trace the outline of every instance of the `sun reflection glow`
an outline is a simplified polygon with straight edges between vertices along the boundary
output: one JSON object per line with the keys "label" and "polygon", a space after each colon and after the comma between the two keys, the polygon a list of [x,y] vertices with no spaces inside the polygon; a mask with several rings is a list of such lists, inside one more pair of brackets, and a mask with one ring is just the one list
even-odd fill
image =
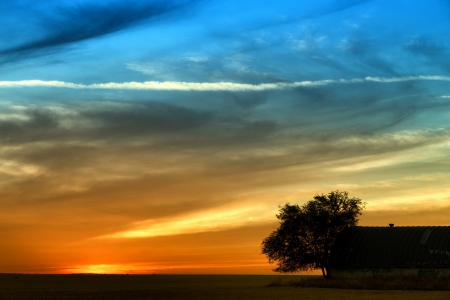
{"label": "sun reflection glow", "polygon": [[268,269],[267,262],[263,259],[250,261],[244,263],[227,262],[221,263],[206,263],[202,262],[197,264],[193,263],[187,263],[162,265],[156,264],[157,265],[142,263],[144,264],[103,264],[81,265],[64,269],[60,272],[66,274],[167,274],[196,273],[196,271],[201,270],[200,273],[206,271],[206,273],[214,274],[227,273],[227,271],[231,271],[231,273],[239,273],[248,268]]}
{"label": "sun reflection glow", "polygon": [[146,273],[152,273],[154,270],[149,269],[149,266],[131,265],[109,264],[96,264],[94,265],[86,265],[76,266],[72,268],[68,268],[64,273],[87,274],[130,274],[137,273],[141,274]]}

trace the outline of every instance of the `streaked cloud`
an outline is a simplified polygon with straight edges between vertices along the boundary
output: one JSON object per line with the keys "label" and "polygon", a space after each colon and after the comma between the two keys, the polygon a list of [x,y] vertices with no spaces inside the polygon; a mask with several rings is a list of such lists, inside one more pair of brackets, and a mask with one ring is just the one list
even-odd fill
{"label": "streaked cloud", "polygon": [[56,81],[27,80],[19,81],[4,81],[0,82],[0,88],[27,87],[50,87],[59,88],[82,89],[96,89],[141,90],[158,90],[193,91],[261,91],[300,87],[319,86],[339,82],[347,83],[354,82],[359,82],[362,80],[354,79],[356,80],[345,81],[347,80],[340,81],[330,80],[297,82],[291,83],[276,83],[260,84],[256,85],[227,82],[210,83],[182,82],[160,82],[156,81],[138,82],[111,83],[93,84],[87,85]]}
{"label": "streaked cloud", "polygon": [[81,89],[102,89],[125,90],[162,90],[185,91],[261,91],[271,90],[290,89],[300,87],[315,87],[341,83],[346,84],[368,82],[388,83],[414,81],[450,81],[450,77],[444,76],[408,76],[406,77],[395,77],[391,78],[375,77],[368,77],[361,79],[345,79],[335,80],[331,79],[315,81],[307,81],[287,83],[276,83],[248,84],[228,82],[219,82],[215,83],[203,82],[164,82],[154,81],[113,83],[115,82],[92,84],[78,84],[69,82],[53,81],[32,80],[10,81],[0,81],[0,88],[31,87],[47,87],[58,88]]}
{"label": "streaked cloud", "polygon": [[230,229],[243,226],[247,226],[260,223],[269,222],[273,218],[272,208],[257,206],[243,207],[236,209],[219,208],[214,211],[201,211],[200,213],[190,216],[175,218],[168,221],[160,220],[143,221],[133,224],[133,228],[127,231],[110,234],[99,238],[138,238],[173,235],[199,233],[199,232],[218,231]]}
{"label": "streaked cloud", "polygon": [[420,80],[427,81],[450,81],[450,76],[406,76],[404,77],[391,78],[375,77],[367,77],[364,79],[368,81],[381,82],[388,83],[395,82],[416,81],[422,81]]}
{"label": "streaked cloud", "polygon": [[198,1],[192,0],[187,1],[179,0],[171,1],[148,1],[144,2],[138,1],[115,1],[106,3],[85,1],[73,1],[69,3],[62,2],[57,5],[49,2],[44,5],[24,4],[19,2],[14,4],[6,3],[6,7],[18,14],[26,15],[29,23],[34,23],[33,34],[24,34],[21,30],[23,25],[13,26],[9,23],[9,30],[22,37],[26,40],[8,46],[0,50],[0,61],[10,62],[35,56],[48,55],[61,51],[62,48],[71,44],[97,38],[137,26],[145,22],[155,22],[172,17],[176,14],[190,9]]}

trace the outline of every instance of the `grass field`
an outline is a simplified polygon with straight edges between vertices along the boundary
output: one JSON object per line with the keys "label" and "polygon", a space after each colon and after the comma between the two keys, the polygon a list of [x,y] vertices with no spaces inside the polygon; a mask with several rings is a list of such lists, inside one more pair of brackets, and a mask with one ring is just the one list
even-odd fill
{"label": "grass field", "polygon": [[[100,299],[255,299],[312,299],[316,300],[325,299],[356,299],[360,300],[377,299],[403,299],[414,300],[425,299],[429,300],[450,299],[450,291],[397,291],[359,290],[293,287],[266,287],[272,282],[281,276],[251,275],[99,275],[34,275],[0,274],[0,299]],[[299,276],[282,276],[283,280],[295,280]]]}
{"label": "grass field", "polygon": [[304,287],[347,289],[380,290],[418,290],[441,291],[450,291],[450,279],[447,277],[419,277],[411,275],[409,276],[376,276],[357,278],[337,278],[325,279],[320,276],[299,276],[295,279],[289,278],[279,277],[268,285],[272,287]]}

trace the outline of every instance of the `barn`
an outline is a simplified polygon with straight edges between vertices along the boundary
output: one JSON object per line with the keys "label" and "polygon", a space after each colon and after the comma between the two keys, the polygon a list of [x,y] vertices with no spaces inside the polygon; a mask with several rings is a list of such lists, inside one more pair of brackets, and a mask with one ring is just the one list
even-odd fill
{"label": "barn", "polygon": [[337,240],[332,251],[330,262],[330,276],[337,278],[402,275],[412,275],[422,277],[450,277],[450,226],[435,226],[399,227],[389,224],[391,226],[381,227],[355,227],[342,233]]}

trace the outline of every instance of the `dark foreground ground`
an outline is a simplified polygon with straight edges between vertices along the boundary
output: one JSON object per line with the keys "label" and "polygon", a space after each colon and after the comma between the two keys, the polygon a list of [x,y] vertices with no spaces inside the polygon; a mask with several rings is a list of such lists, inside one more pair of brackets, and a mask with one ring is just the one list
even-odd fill
{"label": "dark foreground ground", "polygon": [[[446,300],[450,299],[450,291],[388,291],[354,290],[319,288],[273,287],[265,287],[281,276],[249,275],[30,275],[0,274],[0,299],[100,299],[223,299],[312,299],[316,300],[325,299],[356,299],[360,300],[371,299],[403,299],[414,300],[422,299],[435,300],[439,299]],[[290,278],[295,279],[297,276],[283,277],[283,280]]]}

